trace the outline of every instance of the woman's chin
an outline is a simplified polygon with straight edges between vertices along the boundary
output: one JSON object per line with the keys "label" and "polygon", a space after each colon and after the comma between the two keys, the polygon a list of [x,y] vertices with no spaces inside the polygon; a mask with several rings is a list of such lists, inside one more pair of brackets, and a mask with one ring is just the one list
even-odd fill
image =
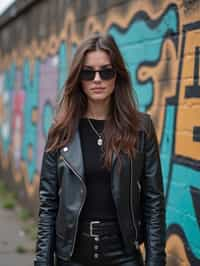
{"label": "woman's chin", "polygon": [[110,97],[111,96],[107,96],[100,94],[96,95],[91,96],[93,97],[89,97],[90,101],[92,101],[96,102],[101,101],[102,102],[103,101],[107,101]]}

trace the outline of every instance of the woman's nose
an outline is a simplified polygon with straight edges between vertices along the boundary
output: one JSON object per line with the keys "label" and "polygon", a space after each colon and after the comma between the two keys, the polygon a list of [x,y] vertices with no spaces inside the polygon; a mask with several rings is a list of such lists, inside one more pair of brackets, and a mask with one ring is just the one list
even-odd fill
{"label": "woman's nose", "polygon": [[94,81],[101,81],[100,73],[98,72],[95,73]]}

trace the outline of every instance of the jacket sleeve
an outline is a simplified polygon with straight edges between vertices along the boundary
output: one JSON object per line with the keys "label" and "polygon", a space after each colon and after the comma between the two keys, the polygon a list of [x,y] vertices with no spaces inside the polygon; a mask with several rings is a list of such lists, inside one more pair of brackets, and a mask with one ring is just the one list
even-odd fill
{"label": "jacket sleeve", "polygon": [[57,170],[57,151],[49,152],[45,151],[43,155],[40,180],[39,193],[40,199],[39,214],[38,229],[36,247],[36,255],[34,261],[34,266],[52,266],[53,264],[54,251],[55,239],[55,225],[58,206],[58,193]]}
{"label": "jacket sleeve", "polygon": [[149,115],[146,115],[147,125],[147,134],[145,140],[145,165],[144,188],[144,230],[145,243],[145,265],[150,266],[162,266],[166,265],[165,242],[166,237],[165,233],[166,229],[165,222],[165,208],[163,188],[162,178],[162,174],[160,161],[159,150],[155,130],[151,119]]}

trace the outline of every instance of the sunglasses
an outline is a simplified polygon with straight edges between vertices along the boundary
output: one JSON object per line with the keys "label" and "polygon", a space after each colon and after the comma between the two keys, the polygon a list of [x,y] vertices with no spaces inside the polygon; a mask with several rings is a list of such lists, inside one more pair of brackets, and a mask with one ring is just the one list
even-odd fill
{"label": "sunglasses", "polygon": [[110,80],[115,77],[116,71],[112,68],[107,68],[99,70],[85,69],[81,70],[80,76],[81,80],[90,81],[94,80],[96,75],[96,72],[98,72],[102,80]]}

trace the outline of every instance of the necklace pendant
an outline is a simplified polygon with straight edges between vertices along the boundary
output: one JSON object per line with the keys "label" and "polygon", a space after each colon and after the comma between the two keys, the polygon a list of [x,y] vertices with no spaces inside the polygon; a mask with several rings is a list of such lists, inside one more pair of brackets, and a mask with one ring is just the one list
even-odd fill
{"label": "necklace pendant", "polygon": [[97,141],[98,146],[102,146],[103,142],[102,138],[100,136]]}

